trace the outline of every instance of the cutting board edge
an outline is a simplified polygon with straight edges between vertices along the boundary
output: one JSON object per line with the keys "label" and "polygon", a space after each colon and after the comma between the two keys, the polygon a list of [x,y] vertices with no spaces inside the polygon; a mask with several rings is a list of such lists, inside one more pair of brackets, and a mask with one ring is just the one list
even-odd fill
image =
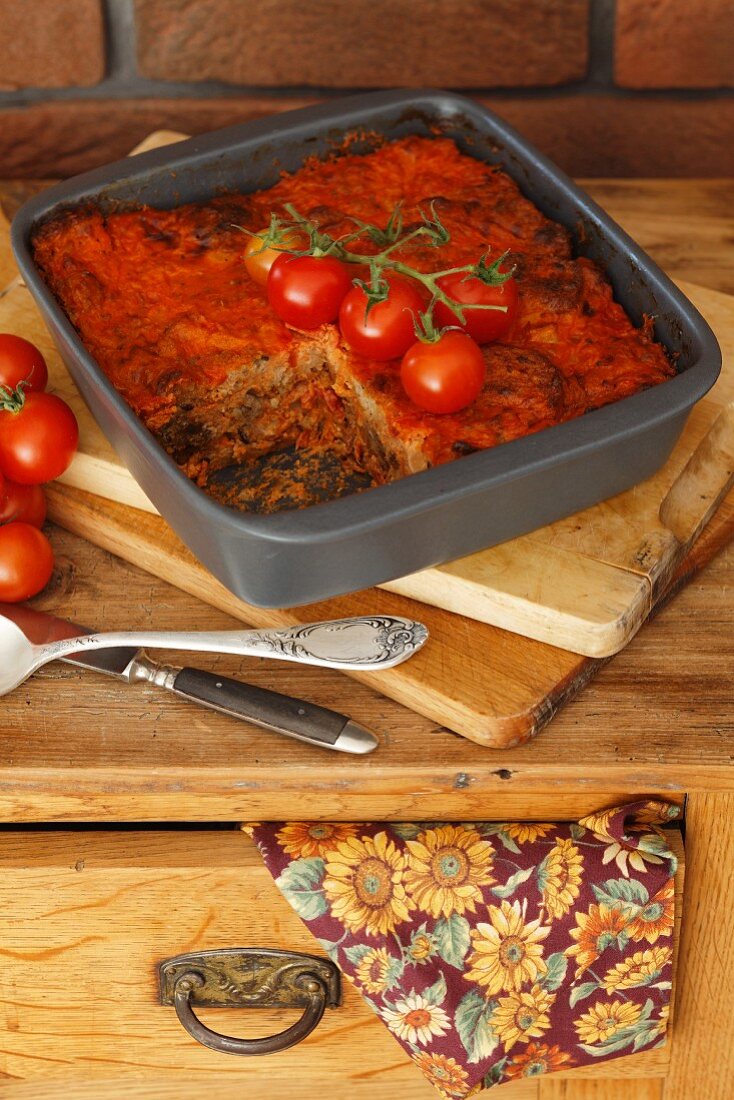
{"label": "cutting board edge", "polygon": [[[554,608],[551,617],[547,608],[542,614],[538,614],[538,605],[524,598],[503,593],[473,590],[471,585],[454,592],[452,599],[442,599],[441,595],[422,593],[421,573],[379,585],[384,589],[477,621],[583,656],[594,658],[610,657],[622,650],[636,634],[652,608],[652,586],[645,575],[609,564],[608,569],[623,577],[637,578],[636,595],[627,603],[611,608],[608,619],[595,621]],[[425,573],[438,573],[446,587],[446,575],[439,568]],[[483,604],[489,604],[491,609],[481,613]]]}
{"label": "cutting board edge", "polygon": [[[152,546],[131,544],[126,538],[126,532],[115,516],[106,516],[102,526],[97,521],[99,511],[125,507],[88,494],[88,502],[73,500],[63,487],[51,484],[48,488],[49,519],[71,532],[85,538],[101,548],[170,583],[223,612],[253,625],[284,625],[291,621],[287,610],[260,609],[237,600],[224,586],[203,569],[192,555],[181,546],[186,555],[180,561],[152,560]],[[420,653],[411,662],[380,673],[344,672],[412,710],[417,711],[454,733],[488,748],[501,749],[516,746],[533,737],[555,712],[558,702],[549,709],[548,694],[528,688],[525,704],[502,713],[488,713],[476,701],[472,704],[447,695],[440,685],[420,679],[417,662],[422,659]],[[554,686],[551,695],[555,700],[559,684],[565,694],[573,690],[576,671],[589,659],[571,654],[563,654],[568,660],[564,674]],[[420,616],[420,605],[415,605],[415,617]],[[159,523],[165,523],[160,517],[149,517]],[[434,638],[433,646],[444,643]]]}

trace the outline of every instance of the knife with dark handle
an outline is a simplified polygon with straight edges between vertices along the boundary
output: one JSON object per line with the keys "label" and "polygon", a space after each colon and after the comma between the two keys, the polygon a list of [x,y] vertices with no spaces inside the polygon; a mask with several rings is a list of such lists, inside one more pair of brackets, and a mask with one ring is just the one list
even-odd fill
{"label": "knife with dark handle", "polygon": [[374,735],[344,715],[302,700],[198,669],[168,666],[152,661],[144,651],[139,651],[129,667],[131,675],[123,677],[131,681],[145,681],[167,689],[181,697],[237,718],[245,719],[255,724],[305,742],[355,754],[371,752],[379,743]]}
{"label": "knife with dark handle", "polygon": [[[66,663],[109,675],[127,682],[145,682],[168,690],[182,698],[310,744],[353,754],[368,754],[378,746],[378,739],[373,733],[344,715],[314,704],[201,670],[164,665],[153,660],[144,650],[133,647],[116,647],[75,653],[59,659]],[[0,614],[14,622],[35,645],[89,633],[87,629],[53,615],[18,605],[0,604]]]}

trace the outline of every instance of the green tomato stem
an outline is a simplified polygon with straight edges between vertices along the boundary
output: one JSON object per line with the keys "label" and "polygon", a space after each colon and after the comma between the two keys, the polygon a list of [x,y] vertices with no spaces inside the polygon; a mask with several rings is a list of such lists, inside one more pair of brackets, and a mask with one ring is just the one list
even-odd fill
{"label": "green tomato stem", "polygon": [[[356,218],[349,218],[359,228],[341,238],[335,238],[321,230],[290,203],[283,207],[291,219],[291,224],[284,224],[276,213],[271,214],[270,224],[265,234],[249,234],[263,236],[263,247],[272,247],[295,256],[334,257],[344,263],[369,268],[369,290],[363,279],[354,278],[354,284],[362,288],[368,296],[368,310],[385,296],[385,274],[390,272],[404,275],[423,286],[430,295],[430,302],[425,313],[421,314],[420,338],[432,341],[438,339],[442,330],[437,330],[433,320],[433,309],[436,302],[441,302],[453,312],[461,324],[465,323],[465,309],[482,309],[508,313],[508,306],[483,304],[469,305],[453,298],[440,287],[439,281],[447,276],[463,273],[478,278],[489,285],[500,285],[512,276],[512,272],[499,272],[499,265],[505,257],[506,252],[490,265],[487,252],[477,263],[453,267],[430,273],[421,272],[403,261],[392,258],[392,253],[418,237],[428,237],[434,247],[447,242],[451,237],[432,206],[430,219],[422,212],[423,224],[401,236],[402,218],[399,204],[392,213],[386,230]],[[351,251],[346,246],[366,234],[375,243],[389,241],[381,251],[371,255]],[[307,248],[295,249],[288,245],[288,235],[295,230],[305,233],[310,241]]]}

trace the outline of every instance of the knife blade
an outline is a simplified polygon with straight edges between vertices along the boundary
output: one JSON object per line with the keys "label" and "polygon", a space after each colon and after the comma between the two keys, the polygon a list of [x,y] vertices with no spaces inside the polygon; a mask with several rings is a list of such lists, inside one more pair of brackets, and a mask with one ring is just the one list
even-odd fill
{"label": "knife blade", "polygon": [[[73,654],[61,659],[66,663],[115,677],[128,683],[145,682],[165,689],[182,698],[302,741],[321,747],[354,754],[366,754],[378,746],[375,734],[344,715],[302,700],[199,669],[166,665],[153,660],[144,650],[133,647],[117,647]],[[54,615],[19,605],[0,604],[0,614],[14,622],[35,645],[93,632]]]}

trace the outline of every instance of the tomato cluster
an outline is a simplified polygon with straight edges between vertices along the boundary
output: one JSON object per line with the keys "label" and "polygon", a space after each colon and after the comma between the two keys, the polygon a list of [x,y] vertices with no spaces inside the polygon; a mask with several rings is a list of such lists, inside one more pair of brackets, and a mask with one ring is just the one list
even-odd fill
{"label": "tomato cluster", "polygon": [[[416,280],[383,273],[383,294],[379,301],[371,300],[364,283],[354,279],[349,264],[332,255],[298,255],[267,245],[267,232],[250,237],[244,260],[250,276],[265,289],[268,300],[282,321],[293,327],[307,331],[337,320],[343,340],[357,353],[376,361],[401,360],[400,377],[405,392],[416,405],[434,414],[455,413],[475,401],[482,389],[486,370],[480,346],[500,338],[510,330],[518,311],[518,286],[510,274],[496,274],[489,281],[463,270],[449,273],[435,280],[444,298],[431,301],[428,311],[425,293]],[[283,247],[295,247],[292,238]],[[449,305],[455,302],[459,315]]]}
{"label": "tomato cluster", "polygon": [[0,601],[14,602],[30,598],[47,585],[53,566],[53,554],[49,541],[41,530],[46,514],[46,504],[42,484],[59,476],[70,464],[78,444],[78,426],[73,411],[60,398],[44,391],[48,381],[47,365],[40,351],[27,340],[12,334],[0,334]]}

